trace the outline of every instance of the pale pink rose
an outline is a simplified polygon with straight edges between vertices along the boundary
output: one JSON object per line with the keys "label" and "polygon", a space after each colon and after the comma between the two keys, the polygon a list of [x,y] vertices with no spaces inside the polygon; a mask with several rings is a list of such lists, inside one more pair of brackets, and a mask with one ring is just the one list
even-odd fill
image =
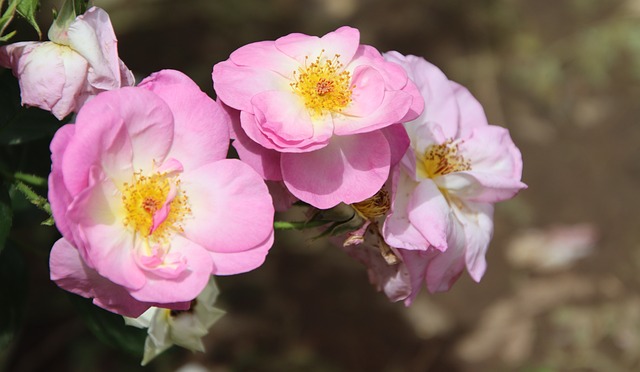
{"label": "pale pink rose", "polygon": [[49,179],[49,198],[56,224],[63,236],[53,247],[50,260],[51,278],[62,288],[94,300],[97,305],[126,316],[137,317],[152,305],[167,308],[183,307],[201,292],[212,274],[227,275],[249,271],[261,265],[273,241],[273,204],[264,181],[252,168],[236,159],[225,159],[229,143],[229,119],[225,112],[186,76],[178,71],[166,70],[151,75],[137,87],[127,87],[99,94],[79,111],[76,122],[62,127],[51,142],[52,170]]}
{"label": "pale pink rose", "polygon": [[49,111],[60,120],[72,112],[77,112],[86,101],[100,92],[134,84],[134,78],[131,72],[118,57],[117,42],[108,14],[100,8],[92,7],[84,14],[77,17],[69,26],[67,30],[57,30],[53,25],[49,33],[50,42],[20,42],[0,47],[0,66],[12,69],[14,74],[19,80],[22,104],[37,107]]}
{"label": "pale pink rose", "polygon": [[425,110],[417,120],[404,124],[412,144],[392,176],[392,205],[382,230],[385,242],[397,249],[411,278],[412,293],[406,300],[407,305],[411,302],[425,281],[430,292],[448,290],[466,267],[472,278],[479,282],[486,269],[485,254],[493,232],[493,203],[511,198],[527,186],[521,182],[522,164],[521,154],[512,141],[507,130],[501,127],[489,125],[481,105],[464,87],[448,80],[440,70],[420,57],[401,55],[395,52],[386,53],[384,58],[402,65],[419,88],[425,100]]}
{"label": "pale pink rose", "polygon": [[235,146],[241,158],[253,166],[268,181],[282,181],[294,196],[316,207],[324,209],[334,206],[341,202],[350,203],[360,201],[376,193],[388,178],[393,145],[379,129],[416,118],[422,110],[424,104],[414,84],[408,79],[405,71],[397,64],[385,61],[377,50],[367,45],[361,45],[359,31],[349,27],[342,27],[321,37],[298,34],[291,34],[273,41],[256,42],[242,47],[231,54],[229,59],[215,65],[212,74],[215,90],[221,101],[239,112],[239,126]]}

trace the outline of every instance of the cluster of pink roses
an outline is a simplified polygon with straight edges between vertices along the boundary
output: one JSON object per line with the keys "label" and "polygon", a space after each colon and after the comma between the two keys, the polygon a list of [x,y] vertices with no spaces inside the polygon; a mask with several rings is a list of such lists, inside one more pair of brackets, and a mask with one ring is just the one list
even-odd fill
{"label": "cluster of pink roses", "polygon": [[340,203],[350,204],[364,220],[363,226],[350,234],[344,245],[349,253],[369,266],[371,280],[393,300],[403,300],[409,305],[425,281],[431,292],[448,290],[466,266],[473,279],[479,281],[486,269],[485,253],[492,235],[493,203],[510,198],[526,186],[521,182],[522,160],[506,129],[488,124],[483,108],[464,87],[447,79],[441,71],[422,58],[391,52],[382,55],[372,47],[359,44],[359,31],[349,27],[343,27],[320,38],[294,33],[276,40],[249,44],[233,52],[229,59],[214,66],[213,73],[214,86],[219,98],[233,113],[233,144],[241,159],[258,171],[265,180],[281,182],[294,197],[319,209],[331,208]]}
{"label": "cluster of pink roses", "polygon": [[[513,197],[521,188],[522,157],[504,128],[489,125],[480,105],[465,88],[447,79],[441,71],[421,58],[390,52],[383,55],[373,47],[360,44],[359,30],[344,26],[321,37],[296,34],[243,46],[213,67],[212,80],[219,101],[210,100],[184,73],[168,70],[156,72],[134,87],[131,73],[118,58],[116,40],[106,12],[94,7],[71,23],[64,37],[44,43],[19,43],[0,48],[0,65],[11,68],[20,81],[23,104],[50,110],[58,119],[76,111],[75,123],[62,126],[51,143],[52,170],[49,179],[49,198],[56,224],[63,237],[53,246],[50,259],[51,278],[62,288],[92,299],[97,306],[134,318],[153,306],[184,311],[205,287],[211,275],[229,275],[251,270],[261,265],[272,244],[274,204],[283,210],[295,199],[321,210],[349,204],[366,222],[345,241],[345,249],[370,267],[371,278],[392,299],[410,304],[425,280],[429,291],[447,290],[466,267],[474,280],[480,280],[486,265],[484,256],[492,234],[493,203]],[[225,159],[231,138],[241,160]]]}

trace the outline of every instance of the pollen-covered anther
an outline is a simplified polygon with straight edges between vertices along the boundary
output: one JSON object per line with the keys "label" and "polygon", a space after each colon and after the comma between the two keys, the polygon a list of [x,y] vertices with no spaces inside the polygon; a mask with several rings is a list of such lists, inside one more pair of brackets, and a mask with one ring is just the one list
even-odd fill
{"label": "pollen-covered anther", "polygon": [[422,173],[422,177],[432,178],[445,175],[454,172],[470,170],[472,164],[460,154],[459,146],[462,141],[454,141],[450,139],[439,145],[433,145],[427,148],[423,155],[418,157],[418,172]]}
{"label": "pollen-covered anther", "polygon": [[191,213],[187,196],[180,189],[180,180],[165,173],[156,173],[150,176],[146,176],[136,172],[133,177],[133,182],[123,184],[122,193],[122,203],[124,210],[124,225],[145,237],[158,242],[166,240],[171,234],[184,231],[181,223],[186,216]]}
{"label": "pollen-covered anther", "polygon": [[329,93],[333,91],[334,87],[334,85],[333,81],[327,80],[323,78],[322,78],[320,79],[319,79],[316,85],[316,93],[321,96],[322,96]]}
{"label": "pollen-covered anther", "polygon": [[308,55],[305,59],[305,66],[293,72],[293,77],[294,81],[290,85],[293,91],[301,97],[305,105],[313,116],[320,116],[330,113],[339,113],[350,104],[353,87],[351,84],[351,76],[349,72],[344,70],[343,64],[339,62],[340,55],[336,54],[333,59],[327,59],[323,57],[324,49],[313,63],[308,63]]}
{"label": "pollen-covered anther", "polygon": [[373,196],[360,202],[352,204],[351,205],[356,211],[359,214],[364,218],[368,220],[372,220],[376,218],[384,216],[388,212],[390,208],[390,198],[389,193],[385,189],[381,189]]}

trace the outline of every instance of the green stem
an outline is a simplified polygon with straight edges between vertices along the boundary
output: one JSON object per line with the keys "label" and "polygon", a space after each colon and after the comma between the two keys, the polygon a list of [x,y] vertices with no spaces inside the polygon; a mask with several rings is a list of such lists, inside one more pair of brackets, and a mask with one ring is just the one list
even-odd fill
{"label": "green stem", "polygon": [[18,180],[16,180],[14,184],[17,190],[18,190],[34,205],[47,213],[51,216],[52,214],[50,205],[46,198],[41,196],[35,192],[28,186],[24,183]]}
{"label": "green stem", "polygon": [[313,228],[325,225],[329,223],[329,221],[274,221],[274,229],[279,230],[303,230],[307,228]]}
{"label": "green stem", "polygon": [[22,173],[23,172],[16,172],[13,176],[15,180],[24,182],[32,186],[39,187],[46,187],[48,183],[46,178],[34,175]]}
{"label": "green stem", "polygon": [[0,163],[0,175],[4,178],[10,182],[22,182],[30,185],[36,187],[46,187],[48,183],[47,179],[42,177],[30,174],[19,172],[13,173],[12,174],[4,164]]}

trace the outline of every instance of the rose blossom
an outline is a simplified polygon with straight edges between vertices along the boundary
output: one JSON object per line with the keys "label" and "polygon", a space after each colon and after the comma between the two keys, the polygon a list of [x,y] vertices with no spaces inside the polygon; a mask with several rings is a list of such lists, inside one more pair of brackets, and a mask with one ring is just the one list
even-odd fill
{"label": "rose blossom", "polygon": [[72,112],[76,112],[87,100],[100,92],[134,84],[134,78],[131,72],[118,57],[117,41],[108,14],[100,8],[92,7],[84,14],[79,16],[69,24],[67,29],[61,29],[55,24],[49,29],[49,42],[20,42],[0,47],[0,66],[12,69],[14,75],[18,78],[21,92],[22,105],[33,106],[49,111],[60,120]]}
{"label": "rose blossom", "polygon": [[239,112],[239,126],[234,144],[241,158],[253,166],[266,180],[283,182],[294,196],[318,208],[329,208],[341,202],[350,203],[361,201],[374,194],[388,177],[394,143],[379,129],[416,118],[423,108],[423,101],[404,70],[397,64],[385,61],[375,48],[359,44],[359,31],[349,27],[342,27],[319,38],[302,34],[291,34],[272,41],[255,42],[242,47],[231,54],[229,59],[214,66],[212,75],[215,89],[221,101]]}
{"label": "rose blossom", "polygon": [[62,288],[86,297],[93,297],[95,304],[126,316],[137,317],[152,305],[182,309],[203,290],[211,274],[224,275],[244,272],[260,266],[273,242],[273,206],[266,185],[252,168],[236,159],[225,159],[229,145],[228,116],[185,75],[177,71],[166,70],[151,75],[137,87],[129,87],[99,94],[79,111],[75,124],[62,127],[51,142],[52,170],[49,180],[49,198],[56,224],[63,236],[53,247],[50,260],[51,278]]}
{"label": "rose blossom", "polygon": [[[384,219],[383,227],[366,236],[360,231],[345,241],[345,250],[369,267],[370,280],[392,300],[403,300],[410,305],[425,281],[430,292],[447,291],[466,267],[472,278],[479,282],[486,268],[485,254],[493,232],[493,203],[510,198],[527,186],[521,182],[522,162],[520,153],[511,140],[506,129],[488,124],[484,111],[478,101],[463,87],[451,81],[436,67],[419,57],[390,52],[384,57],[403,66],[417,85],[425,100],[425,109],[418,119],[404,124],[412,144],[401,161],[392,172],[390,187],[379,192],[390,193],[390,204],[377,206],[391,209]],[[377,199],[373,197],[363,203],[375,203]],[[352,241],[363,246],[350,247]],[[372,218],[372,223],[377,230],[376,220]],[[356,203],[355,210],[363,209]]]}

